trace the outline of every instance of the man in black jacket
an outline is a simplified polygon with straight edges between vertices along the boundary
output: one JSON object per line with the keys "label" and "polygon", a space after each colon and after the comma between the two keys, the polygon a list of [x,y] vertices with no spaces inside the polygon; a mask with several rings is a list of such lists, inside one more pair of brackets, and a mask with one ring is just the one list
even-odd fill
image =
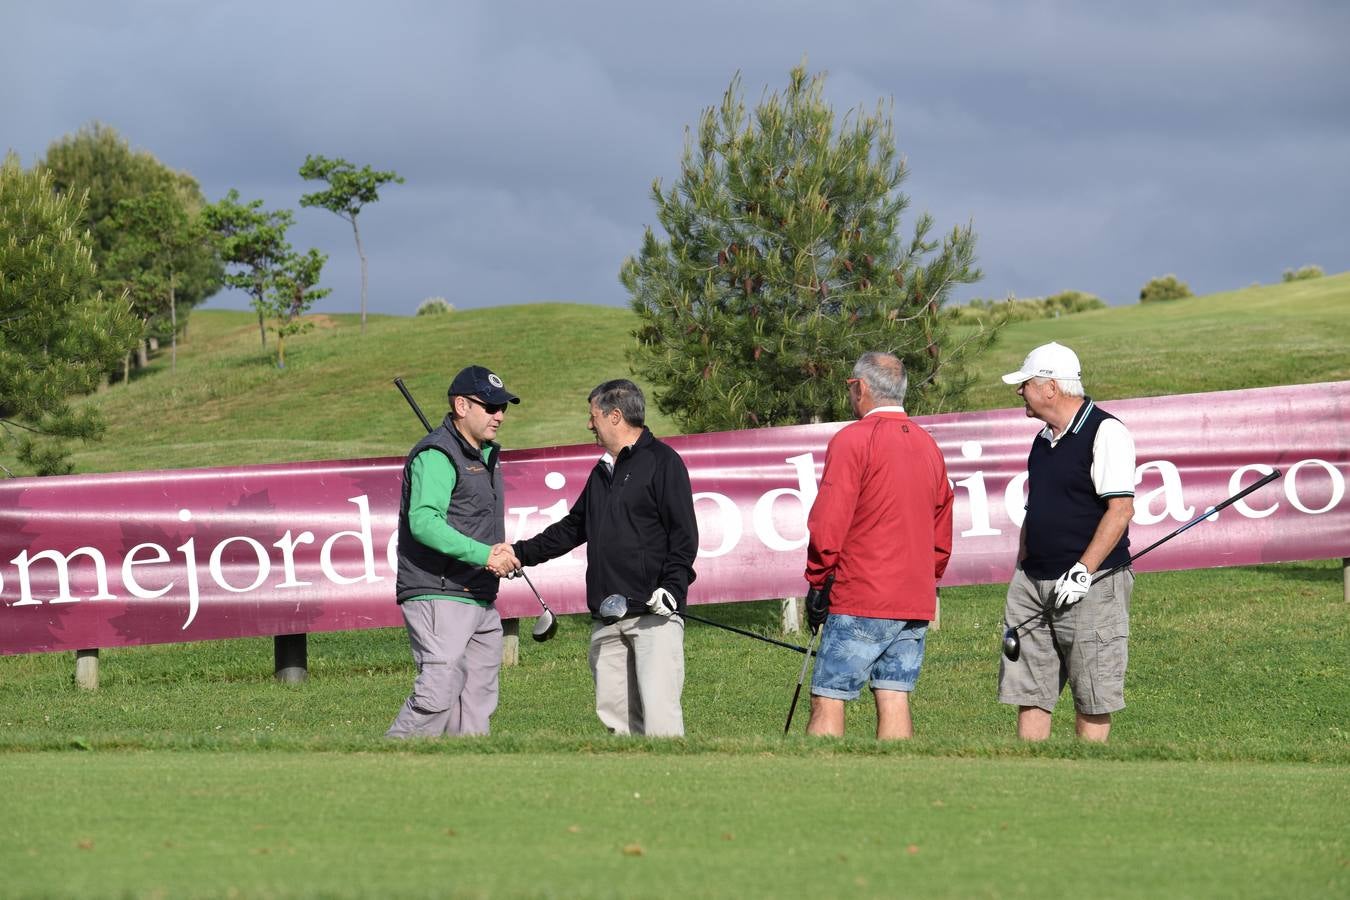
{"label": "man in black jacket", "polygon": [[[562,555],[584,543],[588,545],[586,581],[588,605],[594,620],[588,657],[596,687],[596,713],[611,733],[683,736],[681,696],[684,677],[683,622],[678,615],[684,608],[698,548],[698,536],[688,471],[676,451],[654,438],[645,425],[645,401],[641,390],[629,380],[606,381],[589,394],[589,428],[604,451],[569,514],[534,537],[513,544],[514,553],[523,565],[535,565]],[[629,598],[627,616],[607,625],[599,617],[600,602],[613,593]]]}

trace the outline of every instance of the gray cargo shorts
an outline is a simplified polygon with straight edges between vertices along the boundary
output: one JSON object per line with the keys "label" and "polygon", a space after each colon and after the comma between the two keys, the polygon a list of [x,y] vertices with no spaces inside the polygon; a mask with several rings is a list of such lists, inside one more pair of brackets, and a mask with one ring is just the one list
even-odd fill
{"label": "gray cargo shorts", "polygon": [[[1021,653],[1017,663],[1001,657],[999,677],[999,699],[1001,703],[1053,710],[1066,681],[1071,687],[1076,711],[1086,715],[1110,714],[1124,708],[1124,679],[1128,656],[1129,608],[1134,578],[1133,571],[1126,569],[1093,585],[1085,599],[1066,611],[1050,614],[1053,630],[1042,620],[1035,620],[1020,631]],[[1019,567],[1009,585],[1005,607],[1005,622],[1010,625],[1025,620],[1053,600],[1055,580],[1030,579]]]}

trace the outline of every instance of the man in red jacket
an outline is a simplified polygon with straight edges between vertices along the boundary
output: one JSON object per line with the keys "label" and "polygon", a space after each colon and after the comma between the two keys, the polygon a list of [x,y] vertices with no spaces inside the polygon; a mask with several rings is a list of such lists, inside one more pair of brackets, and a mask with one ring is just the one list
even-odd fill
{"label": "man in red jacket", "polygon": [[822,588],[830,575],[835,576],[827,607],[808,612],[813,628],[825,625],[812,679],[809,734],[843,736],[845,702],[858,697],[864,684],[870,682],[878,712],[877,739],[911,738],[909,699],[922,663],[927,625],[936,612],[936,582],[944,573],[951,553],[953,493],[943,458],[932,437],[906,415],[902,405],[908,382],[902,363],[892,354],[872,352],[860,357],[848,382],[851,402],[858,420],[839,431],[828,444],[822,481],[808,520],[810,537],[805,578],[816,589]]}

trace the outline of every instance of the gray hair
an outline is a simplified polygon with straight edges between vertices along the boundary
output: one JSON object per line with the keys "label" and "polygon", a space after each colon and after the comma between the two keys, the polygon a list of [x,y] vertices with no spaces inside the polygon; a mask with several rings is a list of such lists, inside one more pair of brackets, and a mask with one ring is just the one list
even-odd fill
{"label": "gray hair", "polygon": [[625,422],[631,427],[642,427],[645,422],[645,398],[640,388],[634,383],[626,379],[618,379],[605,382],[596,387],[589,395],[588,402],[598,407],[604,414],[616,409],[620,411]]}
{"label": "gray hair", "polygon": [[1057,391],[1061,394],[1069,397],[1080,398],[1084,396],[1085,392],[1081,379],[1046,378],[1038,377],[1033,380],[1041,384],[1052,381],[1056,384]]}
{"label": "gray hair", "polygon": [[866,352],[859,358],[853,369],[853,377],[865,382],[872,396],[881,401],[891,401],[895,406],[903,404],[908,385],[908,378],[902,362],[893,354],[881,352]]}

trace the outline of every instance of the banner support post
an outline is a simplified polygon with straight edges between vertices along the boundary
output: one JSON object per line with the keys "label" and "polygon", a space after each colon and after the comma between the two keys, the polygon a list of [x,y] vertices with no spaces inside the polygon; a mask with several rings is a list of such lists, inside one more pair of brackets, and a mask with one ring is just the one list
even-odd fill
{"label": "banner support post", "polygon": [[301,683],[307,680],[307,634],[274,635],[274,676],[277,681],[284,683]]}
{"label": "banner support post", "polygon": [[78,687],[85,690],[97,690],[99,683],[99,648],[76,650],[75,682]]}

